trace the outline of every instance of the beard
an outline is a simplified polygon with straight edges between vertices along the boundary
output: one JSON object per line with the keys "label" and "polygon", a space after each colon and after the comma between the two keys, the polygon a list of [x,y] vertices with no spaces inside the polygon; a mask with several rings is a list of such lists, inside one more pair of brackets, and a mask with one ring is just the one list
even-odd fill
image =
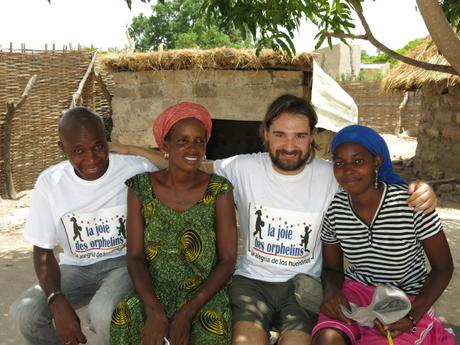
{"label": "beard", "polygon": [[310,148],[304,154],[299,150],[290,151],[289,154],[296,154],[297,156],[295,160],[284,161],[281,157],[281,155],[288,151],[281,149],[273,151],[268,144],[268,151],[272,162],[274,166],[278,168],[279,170],[289,172],[298,170],[303,167],[308,163],[310,156]]}

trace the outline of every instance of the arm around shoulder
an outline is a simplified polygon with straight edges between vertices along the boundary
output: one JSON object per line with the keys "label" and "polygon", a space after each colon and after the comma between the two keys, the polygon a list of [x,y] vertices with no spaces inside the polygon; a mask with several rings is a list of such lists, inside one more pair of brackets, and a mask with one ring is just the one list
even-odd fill
{"label": "arm around shoulder", "polygon": [[155,150],[149,149],[143,147],[132,145],[127,145],[110,143],[109,147],[111,152],[122,154],[131,155],[135,155],[143,157],[149,160],[149,161],[160,169],[166,168],[168,164],[161,153],[161,152]]}
{"label": "arm around shoulder", "polygon": [[430,213],[436,208],[437,204],[437,198],[435,193],[431,186],[427,183],[423,181],[414,181],[409,184],[408,189],[409,197],[408,201],[408,205],[413,208],[417,212],[421,211],[426,214]]}

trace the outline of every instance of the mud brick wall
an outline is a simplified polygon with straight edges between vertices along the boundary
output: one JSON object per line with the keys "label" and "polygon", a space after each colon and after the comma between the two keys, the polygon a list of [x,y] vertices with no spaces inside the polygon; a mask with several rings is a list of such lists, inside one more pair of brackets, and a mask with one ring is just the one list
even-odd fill
{"label": "mud brick wall", "polygon": [[157,115],[167,107],[181,101],[192,101],[203,105],[210,111],[214,119],[248,121],[261,121],[269,103],[281,94],[290,93],[300,96],[307,96],[304,72],[300,71],[265,70],[254,71],[240,70],[173,70],[130,72],[112,72],[114,83],[112,104],[113,114],[113,123],[112,140],[118,142],[152,147],[156,146],[152,134],[152,122]]}
{"label": "mud brick wall", "polygon": [[[394,133],[397,122],[397,114],[398,108],[403,99],[404,92],[385,93],[380,88],[380,81],[361,81],[359,82],[342,82],[341,85],[344,89],[355,101],[358,107],[359,119],[359,123],[365,125],[372,127],[381,133]],[[402,112],[401,121],[401,131],[409,131],[410,135],[416,136],[421,113],[421,97],[419,92],[409,92],[409,98],[405,108]]]}
{"label": "mud brick wall", "polygon": [[[419,131],[418,142],[414,164],[415,171],[418,176],[425,179],[457,178],[460,183],[460,86],[450,87],[448,88],[443,85],[432,84],[431,86],[422,88],[422,114]],[[460,194],[460,189],[452,192]]]}

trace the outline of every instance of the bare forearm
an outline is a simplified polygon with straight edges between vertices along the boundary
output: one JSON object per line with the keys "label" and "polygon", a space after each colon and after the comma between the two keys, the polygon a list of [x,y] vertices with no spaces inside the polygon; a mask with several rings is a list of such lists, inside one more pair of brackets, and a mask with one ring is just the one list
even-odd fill
{"label": "bare forearm", "polygon": [[40,285],[44,291],[47,297],[53,292],[60,291],[60,269],[57,261],[52,250],[34,247],[33,258],[34,256],[34,266],[37,277]]}
{"label": "bare forearm", "polygon": [[110,151],[113,152],[123,154],[135,155],[143,157],[149,160],[149,161],[160,169],[167,168],[168,164],[161,153],[161,152],[154,150],[138,146],[132,145],[126,145],[110,143]]}
{"label": "bare forearm", "polygon": [[339,290],[341,290],[344,280],[344,275],[342,271],[337,271],[330,269],[323,269],[322,275],[321,278],[323,286],[325,293],[325,295],[332,294]]}
{"label": "bare forearm", "polygon": [[209,300],[227,283],[234,271],[235,262],[232,258],[228,260],[223,260],[218,263],[208,277],[201,287],[190,301],[181,308],[186,310],[188,314],[195,315],[204,305]]}
{"label": "bare forearm", "polygon": [[86,338],[81,329],[80,321],[73,308],[62,293],[60,285],[61,278],[59,266],[52,250],[34,247],[34,266],[40,284],[45,293],[48,297],[48,306],[53,318],[56,331],[56,335],[60,343],[67,344],[74,343],[68,339],[75,339],[76,344],[87,343]]}
{"label": "bare forearm", "polygon": [[63,323],[69,322],[69,326],[74,321],[79,326],[73,330],[80,334],[81,330],[79,324],[78,318],[75,314],[74,310],[68,302],[61,290],[61,279],[60,268],[54,254],[53,250],[34,247],[34,266],[40,285],[48,298],[48,305],[53,317],[57,323],[56,326],[60,331],[65,328],[60,321],[62,317],[71,317]]}
{"label": "bare forearm", "polygon": [[128,258],[128,270],[132,280],[135,288],[144,305],[145,310],[146,314],[157,311],[164,312],[163,307],[157,298],[155,294],[154,286],[151,281],[147,266],[143,260],[138,258]]}
{"label": "bare forearm", "polygon": [[[110,143],[110,148],[111,152],[123,154],[135,155],[143,157],[149,160],[153,164],[160,169],[165,169],[168,165],[168,161],[164,158],[163,154],[159,151],[138,146],[132,145],[126,145]],[[213,173],[213,160],[204,160],[199,169],[208,173]]]}
{"label": "bare forearm", "polygon": [[159,168],[162,169],[167,167],[168,166],[168,162],[164,158],[161,152],[155,150],[134,146],[130,146],[131,154],[141,156],[147,159],[153,164]]}
{"label": "bare forearm", "polygon": [[422,289],[412,304],[411,310],[409,314],[418,322],[429,309],[436,301],[441,295],[447,286],[452,276],[453,269],[454,268],[450,267],[444,270],[438,270],[432,269],[427,278]]}
{"label": "bare forearm", "polygon": [[422,241],[425,253],[431,266],[431,270],[427,277],[421,290],[412,304],[411,310],[409,314],[417,321],[421,318],[440,296],[448,284],[453,274],[453,261],[447,240],[443,231],[439,231],[437,234]]}

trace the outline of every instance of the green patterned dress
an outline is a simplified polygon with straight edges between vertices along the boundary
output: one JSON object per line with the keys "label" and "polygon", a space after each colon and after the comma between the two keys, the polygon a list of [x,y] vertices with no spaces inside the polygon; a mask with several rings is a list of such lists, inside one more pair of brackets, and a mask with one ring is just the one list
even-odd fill
{"label": "green patterned dress", "polygon": [[[141,202],[141,210],[144,223],[144,243],[149,272],[156,294],[163,306],[167,315],[170,319],[177,310],[193,296],[195,292],[206,279],[217,263],[217,252],[215,226],[215,202],[221,194],[231,191],[233,187],[229,181],[220,176],[213,174],[202,199],[190,208],[182,212],[178,212],[168,207],[156,198],[153,191],[149,173],[143,173],[130,178],[126,183],[136,194]],[[193,320],[189,345],[231,344],[231,311],[226,287],[221,290],[204,305]],[[142,344],[142,335],[145,319],[143,304],[134,290],[120,301],[113,314],[110,335],[111,344],[117,345]]]}

